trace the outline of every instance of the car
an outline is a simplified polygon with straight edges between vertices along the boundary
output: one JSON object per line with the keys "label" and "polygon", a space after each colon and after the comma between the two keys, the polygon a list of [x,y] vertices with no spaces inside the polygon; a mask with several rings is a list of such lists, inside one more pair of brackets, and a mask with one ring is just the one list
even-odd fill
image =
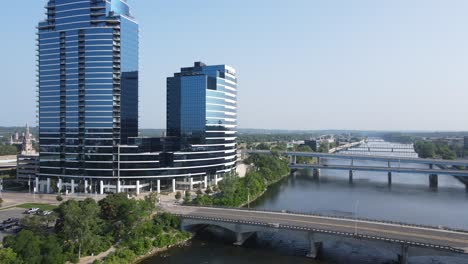
{"label": "car", "polygon": [[279,228],[280,226],[280,224],[278,223],[270,223],[268,224],[270,227]]}
{"label": "car", "polygon": [[22,229],[23,231],[23,227],[19,226],[17,226],[13,228],[12,227],[11,232],[15,233],[19,233]]}
{"label": "car", "polygon": [[19,218],[8,218],[8,219],[3,221],[2,224],[18,223],[19,222]]}
{"label": "car", "polygon": [[38,210],[36,213],[37,215],[46,216],[51,214],[53,212],[51,211]]}
{"label": "car", "polygon": [[10,222],[12,223],[2,224],[0,226],[0,230],[6,230],[13,227],[14,226],[18,224],[15,222]]}
{"label": "car", "polygon": [[38,210],[39,212],[39,208],[31,208],[25,211],[26,214],[33,214],[37,213]]}

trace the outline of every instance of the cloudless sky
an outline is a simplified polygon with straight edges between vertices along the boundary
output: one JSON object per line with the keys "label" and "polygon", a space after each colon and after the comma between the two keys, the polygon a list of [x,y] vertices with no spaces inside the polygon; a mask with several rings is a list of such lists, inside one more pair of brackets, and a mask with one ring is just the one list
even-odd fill
{"label": "cloudless sky", "polygon": [[[129,0],[132,12],[140,24],[140,128],[165,128],[165,90],[166,78],[178,70],[200,60],[208,64],[227,64],[237,68],[239,84],[239,124],[241,128],[312,129],[427,130],[468,130],[468,0],[287,0],[171,0]],[[35,27],[39,21],[45,18],[44,0],[15,1],[5,1],[2,8],[0,51],[0,125],[21,125],[27,122],[35,124],[36,104]]]}

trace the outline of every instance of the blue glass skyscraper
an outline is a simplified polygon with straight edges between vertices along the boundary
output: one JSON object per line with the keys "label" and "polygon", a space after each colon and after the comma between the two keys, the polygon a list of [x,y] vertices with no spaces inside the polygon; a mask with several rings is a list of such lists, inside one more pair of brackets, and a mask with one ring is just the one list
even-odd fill
{"label": "blue glass skyscraper", "polygon": [[90,178],[112,179],[117,176],[118,145],[127,143],[129,137],[136,137],[138,133],[138,55],[139,27],[130,13],[130,9],[126,0],[49,0],[46,6],[47,19],[38,25],[38,91],[39,103],[40,177],[42,181],[48,181],[44,188],[51,188],[50,180],[56,180],[63,186],[71,185],[73,191],[75,186],[91,187],[85,179]]}
{"label": "blue glass skyscraper", "polygon": [[167,135],[178,139],[178,146],[186,159],[177,158],[178,153],[173,153],[178,161],[174,166],[183,167],[195,162],[192,157],[197,157],[195,163],[213,166],[208,170],[210,174],[229,172],[235,167],[236,151],[237,107],[237,84],[236,71],[232,67],[225,65],[208,66],[200,62],[196,62],[193,67],[182,68],[180,72],[167,79]]}

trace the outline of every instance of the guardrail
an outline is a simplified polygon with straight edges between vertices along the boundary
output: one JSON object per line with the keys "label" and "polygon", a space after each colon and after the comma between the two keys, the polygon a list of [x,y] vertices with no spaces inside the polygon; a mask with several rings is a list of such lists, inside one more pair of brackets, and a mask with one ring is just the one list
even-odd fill
{"label": "guardrail", "polygon": [[395,239],[369,235],[359,234],[322,229],[311,228],[309,227],[288,225],[280,224],[276,227],[272,227],[270,223],[253,221],[235,220],[223,218],[210,217],[196,216],[191,215],[175,214],[177,216],[181,218],[219,222],[260,226],[277,229],[283,229],[294,230],[327,234],[343,236],[349,237],[353,237],[357,239],[361,239],[374,240],[402,244],[411,246],[431,248],[459,253],[464,253],[465,251],[461,249],[456,248],[449,246],[438,245],[434,244],[417,242],[406,240]]}

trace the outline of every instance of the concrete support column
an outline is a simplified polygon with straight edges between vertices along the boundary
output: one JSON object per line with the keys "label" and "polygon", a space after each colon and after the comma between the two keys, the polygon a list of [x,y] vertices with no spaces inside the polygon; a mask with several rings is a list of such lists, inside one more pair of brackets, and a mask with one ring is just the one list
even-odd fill
{"label": "concrete support column", "polygon": [[140,187],[141,189],[140,185],[140,181],[138,179],[136,182],[136,194],[139,195],[140,193]]}
{"label": "concrete support column", "polygon": [[430,188],[432,188],[436,189],[438,186],[438,175],[436,174],[430,174],[429,177]]}
{"label": "concrete support column", "polygon": [[116,191],[116,193],[120,193],[121,191],[121,184],[120,180],[117,180]]}
{"label": "concrete support column", "polygon": [[215,174],[215,185],[218,185],[218,176],[219,175]]}
{"label": "concrete support column", "polygon": [[193,177],[190,177],[189,180],[189,190],[192,191],[193,191]]}
{"label": "concrete support column", "polygon": [[408,254],[409,248],[409,246],[404,244],[402,246],[402,250],[400,255],[399,256],[399,263],[402,264],[406,264],[408,263],[408,259],[409,253]]}
{"label": "concrete support column", "polygon": [[75,192],[75,181],[73,178],[71,181],[71,194],[74,194]]}
{"label": "concrete support column", "polygon": [[309,244],[310,248],[309,252],[307,255],[307,257],[316,259],[322,247],[322,243],[320,242],[316,242],[315,238],[315,234],[313,232],[309,232],[308,235]]}
{"label": "concrete support column", "polygon": [[176,178],[172,179],[172,192],[175,193],[176,191],[176,179],[174,179]]}
{"label": "concrete support column", "polygon": [[320,169],[319,168],[315,168],[314,170],[313,168],[313,176],[316,180],[317,179],[320,177]]}
{"label": "concrete support column", "polygon": [[353,170],[349,170],[349,183],[352,184],[353,182]]}
{"label": "concrete support column", "polygon": [[35,192],[39,192],[39,178],[37,177],[35,177]]}
{"label": "concrete support column", "polygon": [[204,187],[205,189],[208,188],[208,176],[204,176]]}
{"label": "concrete support column", "polygon": [[50,178],[47,178],[46,189],[46,193],[48,194],[52,191],[50,190],[51,188],[51,182]]}
{"label": "concrete support column", "polygon": [[84,180],[84,193],[87,194],[88,192],[88,186],[89,188],[88,184],[88,180]]}
{"label": "concrete support column", "polygon": [[160,194],[160,181],[158,178],[157,183],[157,193]]}
{"label": "concrete support column", "polygon": [[60,193],[62,191],[63,185],[63,180],[60,178],[59,177],[58,184],[58,192]]}
{"label": "concrete support column", "polygon": [[103,180],[100,180],[100,194],[103,195],[104,193],[104,184]]}
{"label": "concrete support column", "polygon": [[296,164],[297,162],[297,156],[293,156],[293,163]]}
{"label": "concrete support column", "polygon": [[241,246],[256,232],[242,232],[242,226],[239,224],[237,224],[235,229],[237,230],[235,232],[236,236],[236,240],[234,243],[235,246]]}

